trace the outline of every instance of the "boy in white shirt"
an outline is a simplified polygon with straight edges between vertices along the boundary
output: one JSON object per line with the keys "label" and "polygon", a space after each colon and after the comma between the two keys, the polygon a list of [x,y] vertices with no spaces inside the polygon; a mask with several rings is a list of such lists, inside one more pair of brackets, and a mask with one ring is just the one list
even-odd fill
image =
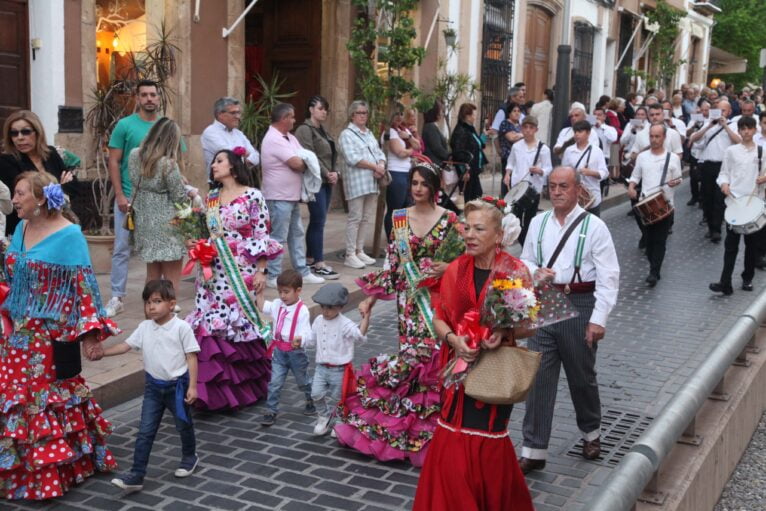
{"label": "boy in white shirt", "polygon": [[132,492],[141,490],[154,440],[166,407],[175,418],[175,426],[181,437],[182,457],[179,467],[175,472],[175,477],[187,477],[193,473],[199,461],[196,451],[196,442],[190,406],[197,399],[197,353],[200,349],[190,325],[172,313],[176,304],[175,293],[172,283],[167,280],[153,280],[146,283],[142,296],[145,306],[145,313],[148,319],[140,323],[137,329],[123,342],[104,350],[104,357],[123,354],[133,349],[142,351],[146,377],[139,429],[136,440],[133,465],[129,473],[110,481],[117,487]]}
{"label": "boy in white shirt", "polygon": [[280,298],[273,301],[265,301],[261,311],[271,316],[274,322],[274,337],[268,351],[271,355],[272,362],[271,375],[266,406],[267,410],[260,422],[261,426],[268,427],[274,424],[278,412],[280,395],[289,371],[292,371],[298,386],[305,394],[306,401],[303,415],[315,415],[316,411],[311,395],[311,387],[308,376],[308,359],[303,349],[294,346],[293,341],[307,338],[311,335],[310,312],[300,298],[303,281],[301,274],[291,269],[282,272],[277,278],[277,287]]}
{"label": "boy in white shirt", "polygon": [[345,369],[353,360],[355,342],[365,342],[370,318],[369,312],[363,313],[361,323],[358,327],[355,323],[343,315],[341,311],[348,301],[348,290],[339,283],[331,283],[323,286],[311,298],[321,306],[322,313],[314,319],[310,335],[302,339],[294,339],[293,347],[312,347],[316,345],[316,364],[311,394],[312,398],[319,406],[317,422],[313,433],[318,436],[326,434],[332,426],[331,420],[334,416],[334,411],[340,399]]}

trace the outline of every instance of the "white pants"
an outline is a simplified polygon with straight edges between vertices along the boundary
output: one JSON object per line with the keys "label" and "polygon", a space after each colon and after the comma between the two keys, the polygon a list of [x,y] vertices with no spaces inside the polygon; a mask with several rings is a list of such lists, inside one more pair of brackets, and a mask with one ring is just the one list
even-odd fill
{"label": "white pants", "polygon": [[346,254],[355,254],[356,252],[363,251],[364,245],[368,235],[368,226],[373,222],[377,204],[378,194],[372,193],[348,200],[348,206],[349,210],[346,234]]}

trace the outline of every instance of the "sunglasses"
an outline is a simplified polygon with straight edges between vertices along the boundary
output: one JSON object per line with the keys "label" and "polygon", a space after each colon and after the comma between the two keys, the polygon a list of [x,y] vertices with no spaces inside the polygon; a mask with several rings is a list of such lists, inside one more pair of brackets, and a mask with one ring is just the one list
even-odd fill
{"label": "sunglasses", "polygon": [[9,132],[11,138],[15,138],[21,135],[24,136],[29,136],[36,132],[32,129],[28,128],[26,128],[19,130],[15,130],[11,129]]}

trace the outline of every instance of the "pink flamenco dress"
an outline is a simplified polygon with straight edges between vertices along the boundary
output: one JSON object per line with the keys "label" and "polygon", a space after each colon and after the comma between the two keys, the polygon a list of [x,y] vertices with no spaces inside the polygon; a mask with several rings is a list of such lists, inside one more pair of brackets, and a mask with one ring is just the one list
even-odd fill
{"label": "pink flamenco dress", "polygon": [[[201,349],[198,355],[198,399],[194,405],[206,410],[237,409],[255,403],[266,395],[271,370],[270,361],[266,355],[266,345],[257,327],[247,319],[234,293],[230,278],[232,268],[225,269],[220,256],[216,256],[211,264],[212,275],[207,279],[200,270],[196,282],[195,310],[185,319],[191,325]],[[260,258],[272,259],[283,251],[281,245],[269,238],[269,216],[265,201],[260,191],[249,187],[244,193],[226,205],[219,205],[219,215],[223,237],[228,245],[242,280],[250,294],[254,291],[253,279],[257,269],[256,263]]]}
{"label": "pink flamenco dress", "polygon": [[[384,269],[361,277],[357,282],[365,293],[386,300],[397,299],[399,333],[397,354],[374,357],[356,373],[351,387],[355,386],[357,391],[344,393],[335,432],[340,443],[383,461],[408,460],[415,466],[422,466],[429,443],[433,436],[440,407],[439,382],[439,341],[432,336],[422,316],[403,270],[401,251],[394,238],[389,245]],[[458,222],[457,216],[451,211],[446,211],[425,236],[418,238],[406,224],[410,257],[421,273],[428,269],[438,248]]]}
{"label": "pink flamenco dress", "polygon": [[23,231],[26,221],[18,225],[4,260],[3,290],[7,292],[2,306],[3,330],[0,340],[0,488],[5,499],[41,500],[62,496],[74,485],[82,482],[96,471],[110,471],[116,468],[116,461],[105,445],[111,428],[81,375],[80,340],[84,334],[96,330],[99,341],[119,332],[116,325],[105,316],[96,279],[91,266],[87,245],[79,226],[71,225],[54,232],[27,250],[23,243]]}

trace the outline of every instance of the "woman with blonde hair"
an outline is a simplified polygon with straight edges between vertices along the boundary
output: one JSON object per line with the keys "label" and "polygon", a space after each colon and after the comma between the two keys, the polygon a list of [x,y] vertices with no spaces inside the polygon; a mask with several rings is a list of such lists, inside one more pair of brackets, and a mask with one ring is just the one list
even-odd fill
{"label": "woman with blonde hair", "polygon": [[128,166],[133,188],[131,207],[134,212],[135,229],[132,233],[132,239],[135,249],[147,264],[146,281],[161,279],[170,280],[178,291],[182,259],[186,252],[185,244],[179,233],[170,223],[177,211],[174,204],[185,204],[188,200],[178,163],[181,152],[181,132],[179,127],[173,120],[163,117],[154,124],[141,145],[130,152]]}

